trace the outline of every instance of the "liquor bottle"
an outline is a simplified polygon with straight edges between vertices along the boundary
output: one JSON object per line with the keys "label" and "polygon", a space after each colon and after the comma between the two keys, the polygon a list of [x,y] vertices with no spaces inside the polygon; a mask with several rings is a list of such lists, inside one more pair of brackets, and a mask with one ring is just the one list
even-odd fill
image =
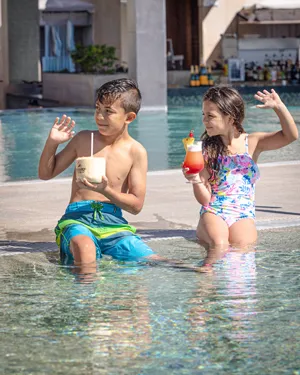
{"label": "liquor bottle", "polygon": [[278,59],[278,65],[274,68],[276,68],[277,80],[277,81],[281,80],[281,73],[280,64],[279,66],[280,61]]}
{"label": "liquor bottle", "polygon": [[266,65],[265,63],[263,72],[264,74],[264,81],[267,81],[265,82],[269,81],[269,68],[267,64]]}
{"label": "liquor bottle", "polygon": [[200,67],[200,84],[204,86],[207,86],[208,84],[208,75],[207,70],[204,64],[201,64]]}
{"label": "liquor bottle", "polygon": [[287,84],[286,73],[284,67],[283,70],[281,72],[281,84],[282,86],[286,86]]}
{"label": "liquor bottle", "polygon": [[282,52],[280,61],[280,65],[281,71],[283,69],[284,65],[284,55]]}
{"label": "liquor bottle", "polygon": [[223,66],[223,73],[225,77],[228,77],[228,62],[226,59]]}
{"label": "liquor bottle", "polygon": [[253,63],[250,63],[248,66],[248,81],[253,81]]}
{"label": "liquor bottle", "polygon": [[268,66],[270,61],[268,55],[269,54],[265,54],[264,65],[267,65]]}
{"label": "liquor bottle", "polygon": [[275,66],[276,65],[273,65],[271,71],[271,79],[272,83],[275,83],[277,79],[277,70]]}
{"label": "liquor bottle", "polygon": [[194,67],[195,66],[191,65],[190,70],[190,85],[192,88],[195,84],[193,83],[195,83],[194,76]]}
{"label": "liquor bottle", "polygon": [[258,69],[258,81],[260,81],[260,82],[264,81],[264,72],[261,66],[258,66],[257,71]]}
{"label": "liquor bottle", "polygon": [[293,64],[291,68],[291,82],[292,84],[296,84],[297,82],[297,69],[295,64]]}
{"label": "liquor bottle", "polygon": [[195,86],[199,87],[201,83],[200,82],[199,67],[197,64],[195,67]]}
{"label": "liquor bottle", "polygon": [[290,61],[288,61],[288,63],[287,68],[285,73],[287,82],[290,83],[291,81],[291,68]]}
{"label": "liquor bottle", "polygon": [[258,81],[258,73],[257,68],[255,63],[254,62],[253,69],[253,81]]}
{"label": "liquor bottle", "polygon": [[288,59],[288,67],[291,69],[293,62],[292,56],[293,55],[289,54]]}
{"label": "liquor bottle", "polygon": [[214,80],[213,80],[211,67],[208,67],[207,72],[208,70],[208,84],[209,86],[213,86],[214,84]]}
{"label": "liquor bottle", "polygon": [[295,66],[296,64],[296,80],[298,84],[300,80],[300,65],[299,56],[299,52],[297,55]]}

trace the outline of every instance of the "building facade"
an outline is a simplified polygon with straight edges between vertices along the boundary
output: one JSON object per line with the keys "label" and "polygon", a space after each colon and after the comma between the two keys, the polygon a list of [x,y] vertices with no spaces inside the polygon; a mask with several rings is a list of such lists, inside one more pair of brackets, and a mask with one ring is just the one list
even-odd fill
{"label": "building facade", "polygon": [[[130,76],[138,81],[142,89],[147,106],[155,108],[166,108],[167,75],[166,71],[167,61],[171,61],[171,68],[184,69],[200,63],[211,64],[239,54],[240,44],[246,48],[249,38],[255,49],[254,36],[266,39],[287,38],[298,39],[300,34],[300,0],[163,0],[0,0],[0,109],[5,108],[6,93],[15,91],[22,82],[42,81],[42,70],[51,65],[53,60],[60,60],[49,50],[54,46],[49,44],[49,40],[55,38],[55,20],[66,20],[75,27],[74,41],[79,40],[83,43],[104,44],[115,46],[118,59],[128,64]],[[69,55],[61,58],[65,69],[75,70]],[[86,14],[84,25],[78,14],[79,9]],[[51,8],[51,1],[56,5],[56,9]],[[71,38],[66,38],[68,44]],[[65,31],[68,33],[68,24]]]}

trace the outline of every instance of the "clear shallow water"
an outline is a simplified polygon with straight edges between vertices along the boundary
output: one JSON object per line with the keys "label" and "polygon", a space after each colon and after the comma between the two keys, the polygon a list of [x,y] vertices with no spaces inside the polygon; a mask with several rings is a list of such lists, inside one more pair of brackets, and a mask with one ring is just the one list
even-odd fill
{"label": "clear shallow water", "polygon": [[[66,109],[58,108],[59,109],[36,111],[3,111],[0,116],[0,182],[32,179],[36,179],[39,158],[50,129],[56,116],[60,116],[65,113],[71,116],[77,122],[76,131],[86,129],[95,129],[93,117],[93,110],[86,109],[78,110],[71,108]],[[201,106],[179,106],[169,108],[168,114],[158,113],[140,113],[137,120],[129,126],[131,135],[143,144],[148,151],[150,171],[180,168],[184,155],[184,151],[181,139],[187,136],[190,129],[195,129],[196,137],[200,136],[204,130],[201,121]],[[277,116],[271,111],[267,111],[250,108],[254,103],[249,103],[246,119],[244,125],[247,132],[260,131],[277,131],[280,127]],[[300,142],[296,142],[280,150],[264,153],[261,157],[260,162],[299,160],[300,148]],[[300,124],[300,107],[289,107],[297,123]],[[73,169],[72,166],[60,176],[71,176]]]}
{"label": "clear shallow water", "polygon": [[[120,374],[142,374],[146,375],[167,374],[297,374],[300,368],[299,268],[300,240],[299,228],[292,228],[285,231],[277,230],[260,233],[260,242],[256,251],[245,253],[231,252],[217,262],[212,274],[197,274],[168,268],[141,266],[113,262],[108,259],[100,263],[99,270],[92,283],[80,283],[70,271],[59,266],[56,254],[27,254],[16,256],[0,256],[0,310],[1,322],[0,373],[9,374]],[[151,246],[159,253],[169,257],[196,264],[204,257],[204,252],[193,242],[182,239],[175,239],[166,241],[151,241]]]}

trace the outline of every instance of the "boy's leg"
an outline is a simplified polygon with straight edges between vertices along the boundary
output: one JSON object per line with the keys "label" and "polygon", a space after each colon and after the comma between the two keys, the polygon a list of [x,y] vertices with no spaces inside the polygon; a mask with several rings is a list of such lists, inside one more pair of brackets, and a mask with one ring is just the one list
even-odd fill
{"label": "boy's leg", "polygon": [[[166,258],[154,253],[152,249],[137,235],[128,235],[130,236],[125,236],[118,240],[114,245],[115,246],[110,246],[107,250],[103,250],[103,254],[109,255],[116,259],[120,260],[129,261],[148,261],[156,263],[160,263],[173,268],[189,270],[197,272],[203,272],[202,267],[197,267],[193,265],[186,264],[181,261]],[[106,246],[107,246],[109,242],[106,242]]]}
{"label": "boy's leg", "polygon": [[70,242],[70,251],[73,256],[75,265],[80,264],[86,264],[90,263],[95,262],[96,258],[96,247],[94,241],[89,237],[85,235],[77,235],[73,237],[72,238]]}
{"label": "boy's leg", "polygon": [[138,236],[132,234],[128,235],[125,235],[117,240],[118,241],[111,239],[107,238],[100,244],[103,249],[103,254],[112,256],[115,259],[127,261],[137,261],[147,259],[155,255],[152,249]]}
{"label": "boy's leg", "polygon": [[97,244],[97,240],[94,236],[89,229],[82,225],[74,224],[76,225],[70,225],[65,228],[61,236],[61,250],[62,256],[65,260],[64,263],[69,264],[73,264],[81,267],[81,271],[83,272],[89,267],[91,273],[91,269],[96,269],[96,259],[101,257],[101,253],[99,248]]}

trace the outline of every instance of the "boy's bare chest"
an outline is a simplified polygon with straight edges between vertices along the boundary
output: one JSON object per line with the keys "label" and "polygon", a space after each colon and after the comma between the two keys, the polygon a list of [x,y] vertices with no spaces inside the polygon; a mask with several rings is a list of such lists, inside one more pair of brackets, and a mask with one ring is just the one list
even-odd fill
{"label": "boy's bare chest", "polygon": [[[132,166],[132,159],[129,153],[128,149],[119,147],[118,148],[105,147],[99,150],[94,150],[93,157],[104,157],[106,161],[106,175],[111,183],[116,184],[122,184],[127,178],[129,173]],[[89,156],[90,150],[86,149],[82,149],[79,156]]]}

